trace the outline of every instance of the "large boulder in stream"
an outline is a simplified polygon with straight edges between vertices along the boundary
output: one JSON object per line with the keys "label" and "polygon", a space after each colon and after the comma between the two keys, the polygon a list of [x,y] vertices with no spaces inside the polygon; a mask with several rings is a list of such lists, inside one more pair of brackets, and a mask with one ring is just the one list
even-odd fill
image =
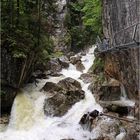
{"label": "large boulder in stream", "polygon": [[76,68],[77,70],[82,72],[85,68],[83,64],[82,63],[81,58],[83,58],[79,55],[75,56],[70,57],[70,63],[71,63],[76,66]]}
{"label": "large boulder in stream", "polygon": [[55,59],[50,59],[52,60],[48,61],[47,66],[47,70],[51,71],[50,72],[50,75],[55,75],[62,70],[62,68],[61,64],[60,64],[58,59],[57,58],[53,58]]}
{"label": "large boulder in stream", "polygon": [[82,75],[81,73],[80,79],[85,83],[91,83],[93,80],[93,75],[88,73],[83,73]]}
{"label": "large boulder in stream", "polygon": [[63,68],[68,68],[69,66],[69,61],[67,57],[66,56],[62,56],[59,58],[54,58],[49,61],[48,62],[46,68],[47,66],[47,70],[46,74],[48,75],[55,76],[59,76],[60,74],[59,73],[62,69]]}
{"label": "large boulder in stream", "polygon": [[69,66],[69,60],[66,56],[62,56],[58,59],[59,61],[59,62],[63,68],[68,68]]}
{"label": "large boulder in stream", "polygon": [[79,54],[78,56],[74,56],[70,57],[70,62],[74,65],[79,61],[81,61],[81,56]]}
{"label": "large boulder in stream", "polygon": [[56,84],[56,83],[47,82],[43,88],[41,90],[45,93],[47,98],[45,100],[44,107],[44,111],[46,115],[58,116],[62,116],[76,103],[83,99],[84,99],[85,95],[84,96],[84,91],[83,91],[79,82],[71,78],[67,78],[60,81]]}
{"label": "large boulder in stream", "polygon": [[79,71],[83,72],[84,68],[85,69],[84,65],[83,65],[81,60],[77,62],[76,65],[76,69]]}

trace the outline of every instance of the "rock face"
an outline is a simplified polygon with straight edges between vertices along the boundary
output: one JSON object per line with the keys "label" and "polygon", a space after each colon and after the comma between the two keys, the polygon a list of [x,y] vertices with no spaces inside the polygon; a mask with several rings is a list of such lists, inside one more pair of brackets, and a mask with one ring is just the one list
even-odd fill
{"label": "rock face", "polygon": [[46,115],[59,116],[63,116],[72,106],[74,104],[82,99],[84,99],[84,91],[82,91],[81,86],[79,82],[71,78],[66,78],[66,79],[59,81],[59,83],[58,84],[47,82],[43,88],[42,89],[48,98],[45,101],[44,107],[44,111]]}
{"label": "rock face", "polygon": [[32,69],[34,65],[35,60],[34,53],[33,53],[25,59],[26,58],[14,58],[11,52],[10,47],[7,47],[3,46],[1,50],[1,70],[1,98],[2,106],[1,111],[2,113],[7,111],[8,113],[11,109],[11,108],[14,98],[16,94],[16,90],[22,86],[22,85],[28,81],[31,75],[33,69]]}
{"label": "rock face", "polygon": [[101,94],[100,92],[100,99],[98,100],[107,101],[111,101],[120,100],[121,95],[121,91],[120,86],[113,86],[115,87],[111,86],[102,86],[100,90]]}
{"label": "rock face", "polygon": [[[139,19],[139,14],[138,9],[140,5],[140,1],[135,0],[133,1],[127,1],[111,0],[113,1],[108,0],[104,0],[103,3],[103,28],[105,36],[110,39],[111,48],[112,47],[116,47],[116,46],[132,42],[132,36],[134,29],[135,25],[134,27],[133,25],[138,23]],[[127,91],[129,99],[130,98],[137,99],[138,97],[138,87],[139,87],[138,83],[139,72],[138,72],[140,64],[139,59],[140,48],[136,45],[134,46],[138,48],[133,48],[127,49],[106,54],[104,60],[105,58],[105,69],[106,75],[107,75],[116,79],[120,81],[125,87]],[[138,42],[137,38],[139,34],[138,30],[136,30],[136,38],[135,38]],[[126,30],[122,30],[126,28],[128,28]]]}
{"label": "rock face", "polygon": [[66,0],[49,0],[47,1],[46,2],[46,8],[48,19],[50,23],[50,27],[49,28],[51,36],[52,39],[54,44],[55,50],[55,52],[68,52],[70,49],[71,42],[70,41],[70,36],[68,32],[67,31],[67,27],[65,25],[65,20],[68,13],[68,6],[67,8],[68,1]]}
{"label": "rock face", "polygon": [[[106,53],[102,56],[105,61],[104,71],[107,79],[109,78],[113,78],[117,80],[124,85],[125,89],[126,89],[126,93],[129,99],[135,99],[136,101],[139,100],[139,82],[140,72],[139,74],[140,64],[139,57],[140,51],[140,47],[138,43],[133,44],[134,45],[129,45],[129,48],[126,47],[126,49],[121,49],[123,46],[123,44],[130,44],[133,42],[133,38],[138,42],[139,42],[139,36],[140,38],[139,29],[139,25],[136,24],[139,22],[139,13],[140,1],[136,0],[131,1],[127,1],[111,0],[113,1],[108,0],[104,0],[103,3],[103,31],[106,38],[109,38],[110,42],[110,47],[120,47],[120,50],[110,52]],[[135,36],[133,36],[136,25],[137,25]]]}

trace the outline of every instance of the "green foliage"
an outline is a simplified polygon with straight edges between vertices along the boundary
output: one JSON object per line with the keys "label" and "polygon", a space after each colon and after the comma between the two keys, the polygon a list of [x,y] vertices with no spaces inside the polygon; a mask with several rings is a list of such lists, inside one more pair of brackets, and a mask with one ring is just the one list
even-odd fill
{"label": "green foliage", "polygon": [[9,47],[13,55],[13,57],[18,58],[23,58],[27,57],[30,53],[31,52],[35,52],[38,57],[42,56],[43,52],[43,50],[48,52],[49,53],[53,52],[52,51],[53,45],[52,41],[49,36],[48,29],[45,28],[48,26],[48,20],[46,14],[44,2],[46,1],[41,0],[12,0],[8,1],[6,0],[2,0],[1,9],[2,9],[1,24],[1,37],[2,35],[1,46],[5,46]]}
{"label": "green foliage", "polygon": [[88,33],[85,28],[82,28],[78,26],[75,26],[71,28],[71,31],[70,29],[71,35],[73,40],[72,40],[74,44],[77,48],[83,48],[85,45],[86,47],[87,41],[89,38]]}
{"label": "green foliage", "polygon": [[56,58],[58,58],[64,55],[63,52],[59,51],[56,52],[51,55],[51,57]]}
{"label": "green foliage", "polygon": [[94,73],[96,70],[96,74],[97,73],[103,72],[104,68],[104,63],[103,59],[96,57],[94,61],[93,68]]}
{"label": "green foliage", "polygon": [[102,8],[101,1],[99,0],[85,0],[81,1],[77,1],[71,2],[69,4],[70,13],[66,15],[64,22],[64,24],[67,28],[68,27],[71,37],[71,41],[72,47],[77,48],[82,48],[86,46],[88,46],[95,43],[95,42],[97,35],[102,36],[102,31],[101,14]]}
{"label": "green foliage", "polygon": [[95,33],[99,35],[103,34],[102,33],[102,22],[101,17],[102,19],[101,15],[102,17],[102,4],[101,0],[84,0],[85,5],[83,9],[82,10],[83,14],[84,12],[83,21],[83,22],[85,26],[89,26],[94,32]]}
{"label": "green foliage", "polygon": [[106,81],[105,76],[103,72],[99,72],[101,73],[98,73],[98,75],[95,75],[94,80],[94,85],[96,88],[99,87]]}

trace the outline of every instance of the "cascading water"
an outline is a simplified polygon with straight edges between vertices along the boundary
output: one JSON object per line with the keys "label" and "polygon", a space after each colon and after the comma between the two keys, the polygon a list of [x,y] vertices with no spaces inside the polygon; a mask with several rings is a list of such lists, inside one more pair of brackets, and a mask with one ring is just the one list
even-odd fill
{"label": "cascading water", "polygon": [[[91,111],[95,109],[102,111],[102,109],[96,102],[92,94],[88,88],[89,84],[86,84],[81,80],[79,78],[82,73],[82,72],[76,70],[75,66],[71,64],[70,65],[68,69],[63,69],[61,72],[62,76],[58,77],[50,77],[49,79],[41,80],[39,82],[36,88],[35,84],[31,84],[24,88],[16,97],[12,108],[11,115],[10,123],[9,124],[6,131],[0,133],[1,140],[58,140],[72,138],[76,140],[88,140],[93,137],[95,137],[95,133],[92,133],[88,131],[82,129],[82,127],[78,124],[80,119],[85,112]],[[85,91],[85,99],[79,102],[72,106],[72,108],[62,117],[46,117],[44,114],[43,105],[45,97],[44,93],[39,91],[44,85],[47,81],[56,83],[65,78],[70,77],[80,82],[83,90]],[[92,66],[94,58],[94,51],[95,47],[91,47],[86,55],[81,58],[82,62],[85,67],[84,73],[86,73],[91,66]]]}

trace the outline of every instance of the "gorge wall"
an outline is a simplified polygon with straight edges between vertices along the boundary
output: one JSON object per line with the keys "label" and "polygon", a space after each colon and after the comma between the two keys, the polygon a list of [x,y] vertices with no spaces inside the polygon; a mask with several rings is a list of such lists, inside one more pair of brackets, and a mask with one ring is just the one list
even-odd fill
{"label": "gorge wall", "polygon": [[33,73],[33,68],[35,61],[35,56],[33,51],[27,58],[14,58],[9,47],[3,46],[2,45],[1,54],[1,90],[1,112],[4,113],[6,112],[9,113],[11,109],[11,107],[13,103],[14,97],[15,97],[18,90],[21,87],[28,81],[31,76],[32,71]]}
{"label": "gorge wall", "polygon": [[[124,47],[120,45],[130,43],[134,40],[132,38],[134,30],[135,25],[139,22],[140,13],[139,9],[140,3],[140,1],[136,0],[130,1],[131,0],[126,1],[112,0],[113,1],[108,0],[104,0],[103,3],[103,30],[104,34],[110,41],[110,46],[113,47],[118,47],[116,46]],[[131,48],[124,49],[117,51],[113,51],[110,53],[105,54],[105,73],[110,77],[112,77],[120,81],[125,87],[127,91],[128,95],[129,98],[134,99],[138,99],[139,95],[138,90],[139,92],[139,74],[140,64],[139,59],[140,49],[138,44],[135,44],[135,46],[133,49],[130,44],[129,47]],[[135,38],[138,42],[139,38],[139,24],[136,31]]]}

